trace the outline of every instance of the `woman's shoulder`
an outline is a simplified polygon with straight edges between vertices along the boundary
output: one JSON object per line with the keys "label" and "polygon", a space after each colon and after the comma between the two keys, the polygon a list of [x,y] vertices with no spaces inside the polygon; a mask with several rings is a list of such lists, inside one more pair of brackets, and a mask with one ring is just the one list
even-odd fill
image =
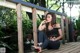
{"label": "woman's shoulder", "polygon": [[55,28],[60,28],[61,27],[59,23],[56,23],[55,26]]}

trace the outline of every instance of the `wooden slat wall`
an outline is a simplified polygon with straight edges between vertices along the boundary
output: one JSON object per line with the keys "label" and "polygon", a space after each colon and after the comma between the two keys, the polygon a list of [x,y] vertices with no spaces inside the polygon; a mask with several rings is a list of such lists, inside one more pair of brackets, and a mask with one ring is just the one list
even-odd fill
{"label": "wooden slat wall", "polygon": [[21,3],[17,4],[16,11],[17,9],[17,23],[18,35],[18,45],[19,53],[24,53],[23,50],[24,50],[23,47],[23,36],[22,23],[22,19],[21,8],[21,4],[19,4]]}

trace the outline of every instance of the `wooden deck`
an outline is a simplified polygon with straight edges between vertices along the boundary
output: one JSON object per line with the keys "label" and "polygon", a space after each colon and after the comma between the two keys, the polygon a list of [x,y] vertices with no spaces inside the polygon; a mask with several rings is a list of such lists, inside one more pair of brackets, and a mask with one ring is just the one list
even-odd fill
{"label": "wooden deck", "polygon": [[63,45],[63,43],[60,48],[61,49],[55,50],[47,50],[47,49],[42,52],[43,53],[80,53],[80,42],[70,42],[72,43],[67,43]]}

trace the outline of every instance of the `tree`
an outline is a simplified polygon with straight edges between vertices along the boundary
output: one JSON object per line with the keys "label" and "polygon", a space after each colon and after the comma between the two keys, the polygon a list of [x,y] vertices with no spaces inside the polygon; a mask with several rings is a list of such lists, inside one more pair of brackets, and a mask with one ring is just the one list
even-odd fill
{"label": "tree", "polygon": [[78,32],[78,35],[80,35],[79,31],[80,33],[80,14],[78,20],[76,20],[76,24]]}

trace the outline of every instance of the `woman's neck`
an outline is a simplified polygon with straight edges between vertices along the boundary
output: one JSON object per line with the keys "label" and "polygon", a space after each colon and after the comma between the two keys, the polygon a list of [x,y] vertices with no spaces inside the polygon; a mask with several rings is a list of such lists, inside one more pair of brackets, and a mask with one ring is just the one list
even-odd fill
{"label": "woman's neck", "polygon": [[49,26],[51,26],[51,23],[49,23]]}
{"label": "woman's neck", "polygon": [[50,26],[54,28],[56,25],[54,24],[53,26],[50,22],[48,26]]}

